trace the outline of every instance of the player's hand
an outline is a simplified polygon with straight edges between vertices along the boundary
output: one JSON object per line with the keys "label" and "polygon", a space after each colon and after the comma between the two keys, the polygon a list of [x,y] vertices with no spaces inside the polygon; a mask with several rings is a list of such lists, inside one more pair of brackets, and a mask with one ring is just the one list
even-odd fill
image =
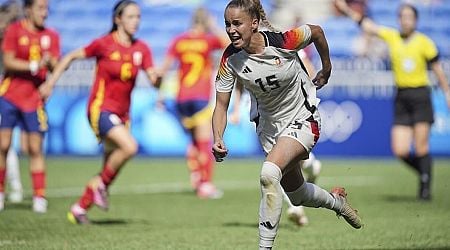
{"label": "player's hand", "polygon": [[225,145],[223,141],[224,140],[219,140],[215,142],[214,143],[212,147],[212,152],[215,158],[216,162],[222,162],[227,155],[228,154],[228,150]]}
{"label": "player's hand", "polygon": [[45,82],[39,87],[39,92],[41,97],[44,102],[47,102],[48,99],[52,93],[53,88],[51,87],[49,83]]}
{"label": "player's hand", "polygon": [[331,73],[331,70],[322,70],[324,69],[320,70],[312,81],[315,84],[317,89],[320,89],[327,84]]}

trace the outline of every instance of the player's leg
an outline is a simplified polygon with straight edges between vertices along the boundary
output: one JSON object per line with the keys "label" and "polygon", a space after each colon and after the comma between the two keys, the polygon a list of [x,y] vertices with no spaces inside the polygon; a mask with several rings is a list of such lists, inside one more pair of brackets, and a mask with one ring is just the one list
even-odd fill
{"label": "player's leg", "polygon": [[34,212],[41,213],[45,213],[47,210],[48,203],[45,198],[46,178],[46,168],[45,159],[43,151],[43,142],[45,133],[48,128],[46,111],[42,107],[38,107],[35,111],[22,113],[22,118],[21,122],[23,129],[27,134],[27,150],[29,157],[30,170],[32,179],[33,195],[33,204],[32,208]]}
{"label": "player's leg", "polygon": [[7,162],[6,161],[8,152],[11,144],[12,130],[11,128],[0,127],[0,210],[1,212],[4,208],[5,194],[5,188],[6,170],[6,166]]}
{"label": "player's leg", "polygon": [[412,127],[404,125],[397,125],[397,124],[392,127],[391,132],[391,146],[393,153],[396,157],[400,159],[407,164],[407,166],[411,167],[415,172],[420,173],[420,170],[417,164],[417,160],[415,155],[410,152],[411,147],[413,140],[413,131]]}
{"label": "player's leg", "polygon": [[33,193],[33,211],[39,213],[45,213],[47,210],[47,200],[45,199],[46,177],[46,169],[45,160],[42,147],[43,147],[43,134],[39,132],[30,132],[28,136],[28,140],[29,148],[28,147],[30,166],[30,170],[32,179]]}
{"label": "player's leg", "polygon": [[289,220],[298,226],[304,226],[308,224],[309,222],[305,212],[303,206],[294,206],[291,202],[289,198],[286,194],[287,193],[283,192],[283,199],[287,205],[288,207],[286,212]]}
{"label": "player's leg", "polygon": [[198,150],[198,161],[200,168],[200,183],[197,190],[197,196],[201,198],[217,199],[223,197],[223,192],[215,187],[212,183],[212,179],[214,167],[214,163],[213,156],[210,151],[212,146],[211,143],[211,125],[208,120],[201,122],[193,128],[193,142]]}
{"label": "player's leg", "polygon": [[22,202],[23,198],[23,194],[19,164],[19,162],[18,155],[16,151],[12,146],[8,152],[7,159],[7,179],[9,184],[10,190],[8,196],[8,200],[14,203]]}
{"label": "player's leg", "polygon": [[431,199],[431,191],[432,169],[432,161],[431,156],[429,153],[429,147],[430,125],[428,122],[421,122],[414,125],[414,144],[416,152],[416,159],[417,165],[420,170],[420,179],[419,198],[423,200],[427,200]]}
{"label": "player's leg", "polygon": [[13,105],[0,97],[0,150],[0,211],[4,210],[4,203],[5,197],[4,193],[5,189],[6,169],[7,162],[6,162],[8,152],[11,145],[12,136],[12,132],[14,127],[17,122],[18,113],[18,109]]}
{"label": "player's leg", "polygon": [[302,170],[303,172],[306,176],[307,182],[314,183],[315,183],[321,171],[322,165],[320,161],[315,156],[312,152],[311,152],[308,159],[304,160],[302,163]]}
{"label": "player's leg", "polygon": [[186,155],[185,155],[188,168],[190,175],[190,183],[192,188],[193,188],[196,192],[200,183],[201,177],[200,165],[198,159],[198,154],[199,154],[198,150],[195,145],[193,143],[189,144],[186,150]]}

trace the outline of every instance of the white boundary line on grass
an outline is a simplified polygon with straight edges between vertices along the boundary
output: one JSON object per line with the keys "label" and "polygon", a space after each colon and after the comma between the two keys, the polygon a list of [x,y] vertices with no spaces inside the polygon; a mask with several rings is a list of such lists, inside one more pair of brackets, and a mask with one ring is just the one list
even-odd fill
{"label": "white boundary line on grass", "polygon": [[[187,182],[166,182],[165,183],[143,184],[136,185],[118,186],[112,185],[110,193],[114,195],[133,194],[151,194],[174,193],[194,192]],[[320,177],[318,185],[325,187],[334,186],[354,187],[358,187],[376,185],[382,182],[382,178],[370,176],[349,176],[347,177]],[[259,184],[257,179],[254,181],[219,181],[216,183],[218,187],[226,191],[227,190],[252,189],[259,190]],[[68,187],[66,188],[51,188],[47,189],[47,197],[52,198],[57,198],[72,197],[81,195],[85,187]]]}

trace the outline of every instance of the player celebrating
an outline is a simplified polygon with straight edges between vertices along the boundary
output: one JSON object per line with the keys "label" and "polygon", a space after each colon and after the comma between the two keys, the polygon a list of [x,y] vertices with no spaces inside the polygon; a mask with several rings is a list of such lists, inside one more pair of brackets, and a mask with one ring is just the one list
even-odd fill
{"label": "player celebrating", "polygon": [[131,92],[134,87],[139,69],[143,69],[152,83],[157,84],[157,77],[154,72],[151,52],[148,46],[142,41],[134,38],[140,22],[140,9],[136,1],[126,0],[118,1],[113,10],[113,27],[108,34],[95,40],[86,47],[70,52],[56,67],[53,75],[41,89],[43,97],[47,97],[58,79],[73,60],[91,57],[95,57],[97,61],[96,77],[88,103],[88,119],[95,134],[104,144],[104,163],[102,171],[88,182],[84,193],[77,203],[72,206],[68,214],[68,219],[73,223],[84,224],[89,223],[87,216],[87,211],[93,203],[104,210],[108,210],[107,189],[126,162],[137,153],[138,147],[128,128]]}
{"label": "player celebrating", "polygon": [[[306,159],[319,138],[320,118],[317,108],[316,88],[321,88],[327,83],[331,72],[331,65],[327,42],[322,29],[314,25],[304,25],[283,33],[267,31],[258,32],[260,21],[270,30],[271,26],[266,19],[264,10],[258,0],[233,0],[228,3],[224,13],[226,30],[232,44],[224,51],[216,81],[216,105],[213,115],[213,133],[214,137],[213,152],[217,161],[222,161],[228,152],[223,140],[223,136],[227,120],[227,111],[234,83],[241,82],[257,102],[259,118],[257,132],[261,144],[267,155],[260,174],[261,191],[262,195],[259,212],[259,249],[271,249],[276,236],[281,214],[283,195],[283,188],[293,205],[312,207],[323,207],[334,211],[355,228],[362,227],[361,220],[354,209],[349,206],[344,188],[334,188],[330,193],[314,184],[305,182],[299,165],[300,161]],[[322,61],[322,68],[311,82],[296,52],[310,44],[314,43]]]}
{"label": "player celebrating", "polygon": [[5,33],[2,46],[5,75],[0,88],[0,113],[1,117],[0,124],[0,210],[3,210],[5,169],[8,150],[10,148],[13,128],[18,124],[22,124],[22,128],[27,134],[27,149],[30,159],[30,167],[33,185],[33,211],[44,214],[47,210],[47,201],[45,197],[45,161],[42,147],[44,135],[47,130],[47,117],[44,107],[44,103],[38,89],[45,80],[47,71],[51,71],[56,64],[60,54],[59,37],[56,32],[45,27],[45,21],[48,15],[48,0],[24,0],[25,18],[9,25]]}
{"label": "player celebrating", "polygon": [[[372,35],[376,35],[386,42],[390,50],[390,54],[397,92],[395,99],[394,124],[391,130],[391,144],[393,153],[419,174],[419,186],[418,199],[423,200],[431,200],[432,161],[429,148],[430,127],[434,120],[429,81],[427,74],[427,65],[430,64],[431,68],[436,75],[440,86],[445,94],[447,104],[450,110],[450,88],[444,72],[440,63],[438,51],[433,41],[423,34],[416,31],[418,12],[416,8],[409,4],[403,4],[399,9],[399,15],[400,31],[390,28],[377,25],[371,19],[354,11],[346,4],[345,0],[335,0],[338,9],[358,23],[365,32]],[[413,145],[415,153],[411,153],[411,145]]]}
{"label": "player celebrating", "polygon": [[217,50],[222,49],[229,44],[226,37],[222,35],[209,14],[205,9],[199,8],[194,12],[192,23],[192,27],[186,32],[176,37],[172,42],[169,48],[161,70],[162,74],[165,74],[175,60],[179,62],[179,90],[177,98],[177,109],[182,121],[182,125],[189,131],[192,139],[192,145],[188,147],[187,156],[187,160],[189,168],[191,172],[191,183],[197,192],[197,196],[201,198],[220,198],[223,192],[219,190],[211,183],[212,179],[214,163],[210,152],[211,144],[211,123],[212,109],[209,103],[211,98],[212,62],[212,53]]}

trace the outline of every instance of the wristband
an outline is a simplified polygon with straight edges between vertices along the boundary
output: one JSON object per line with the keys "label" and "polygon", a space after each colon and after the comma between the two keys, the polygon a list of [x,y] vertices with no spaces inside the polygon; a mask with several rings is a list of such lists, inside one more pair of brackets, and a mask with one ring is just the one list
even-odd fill
{"label": "wristband", "polygon": [[31,73],[33,76],[37,75],[39,69],[39,65],[38,61],[30,61],[29,65],[29,69]]}

